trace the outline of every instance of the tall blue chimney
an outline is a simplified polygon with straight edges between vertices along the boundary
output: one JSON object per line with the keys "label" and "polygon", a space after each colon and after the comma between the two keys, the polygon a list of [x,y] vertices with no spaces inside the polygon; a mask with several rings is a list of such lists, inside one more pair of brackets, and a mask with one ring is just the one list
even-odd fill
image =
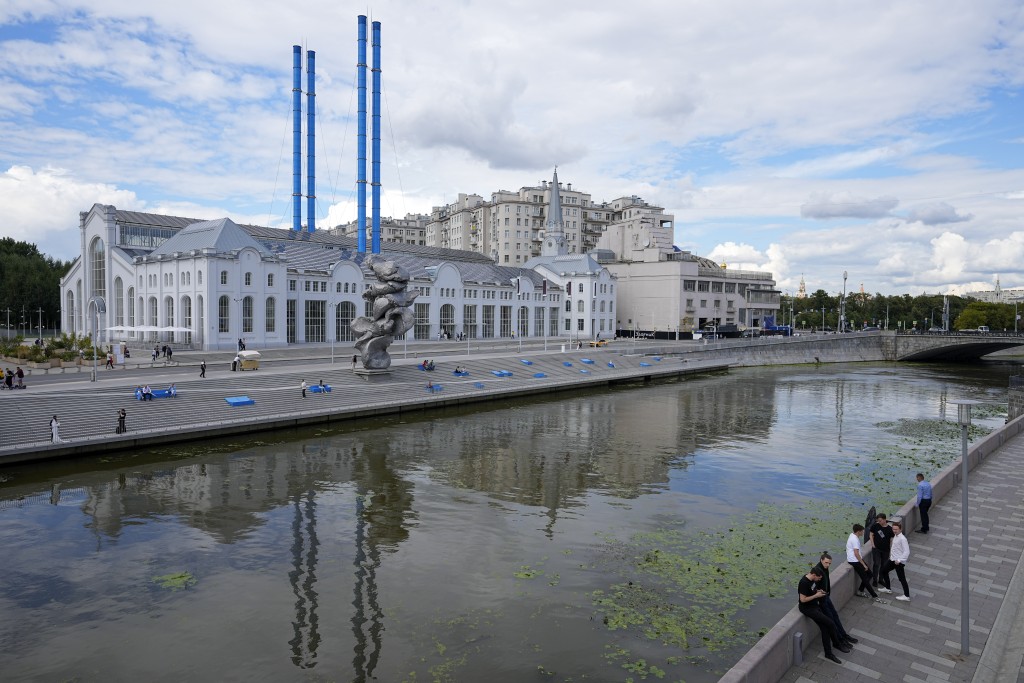
{"label": "tall blue chimney", "polygon": [[359,14],[358,19],[357,101],[357,123],[358,127],[357,138],[357,217],[358,251],[362,253],[366,251],[366,128],[367,123],[366,98],[366,73],[367,17]]}
{"label": "tall blue chimney", "polygon": [[381,41],[381,23],[376,21],[372,25],[372,40],[373,56],[372,79],[372,118],[373,130],[371,167],[372,165],[372,253],[379,254],[381,249],[380,218],[380,132],[381,126],[380,99],[381,63],[380,57]]}
{"label": "tall blue chimney", "polygon": [[301,49],[300,45],[293,45],[293,194],[293,231],[301,231],[301,90]]}
{"label": "tall blue chimney", "polygon": [[312,234],[315,230],[316,211],[315,206],[316,201],[315,182],[315,52],[308,49],[307,54],[307,232]]}

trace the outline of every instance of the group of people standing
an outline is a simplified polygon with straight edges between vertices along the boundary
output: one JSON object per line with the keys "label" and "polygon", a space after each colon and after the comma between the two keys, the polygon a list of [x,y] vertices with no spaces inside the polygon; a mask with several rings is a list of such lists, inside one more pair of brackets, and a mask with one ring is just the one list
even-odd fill
{"label": "group of people standing", "polygon": [[[886,514],[878,513],[868,532],[873,548],[870,568],[862,553],[862,537],[865,527],[854,523],[846,544],[846,560],[855,574],[858,585],[855,593],[858,597],[871,598],[880,603],[886,603],[877,593],[893,594],[890,579],[891,572],[895,571],[903,593],[895,598],[904,603],[911,600],[905,569],[911,554],[908,540],[905,535],[902,521],[889,521]],[[844,629],[838,613],[830,598],[831,589],[829,571],[832,561],[831,555],[826,552],[821,554],[819,562],[800,579],[798,586],[798,607],[800,612],[815,622],[820,631],[825,657],[836,663],[841,663],[834,651],[850,652],[857,640]],[[928,533],[929,525],[928,511],[932,501],[932,487],[920,472],[916,476],[918,482],[916,503],[923,524],[917,532]]]}

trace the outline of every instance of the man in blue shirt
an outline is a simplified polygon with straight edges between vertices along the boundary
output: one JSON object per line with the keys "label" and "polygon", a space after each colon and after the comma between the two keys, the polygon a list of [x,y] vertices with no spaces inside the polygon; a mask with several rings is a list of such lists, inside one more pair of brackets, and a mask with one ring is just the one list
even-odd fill
{"label": "man in blue shirt", "polygon": [[921,528],[916,531],[920,533],[928,533],[929,529],[929,518],[928,514],[932,501],[932,488],[929,482],[925,481],[923,473],[919,473],[915,476],[918,482],[917,487],[917,507],[918,505],[921,521]]}

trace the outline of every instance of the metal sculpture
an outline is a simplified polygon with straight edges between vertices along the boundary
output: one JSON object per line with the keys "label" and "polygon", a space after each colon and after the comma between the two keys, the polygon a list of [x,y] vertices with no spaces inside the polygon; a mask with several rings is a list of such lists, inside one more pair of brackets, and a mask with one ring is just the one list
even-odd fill
{"label": "metal sculpture", "polygon": [[351,329],[358,337],[354,347],[360,352],[363,367],[370,370],[382,370],[390,367],[391,358],[387,351],[394,339],[412,329],[415,320],[413,312],[409,309],[419,292],[407,292],[409,274],[394,262],[372,254],[364,262],[370,267],[380,284],[371,285],[361,296],[372,304],[372,315],[356,318],[351,325]]}

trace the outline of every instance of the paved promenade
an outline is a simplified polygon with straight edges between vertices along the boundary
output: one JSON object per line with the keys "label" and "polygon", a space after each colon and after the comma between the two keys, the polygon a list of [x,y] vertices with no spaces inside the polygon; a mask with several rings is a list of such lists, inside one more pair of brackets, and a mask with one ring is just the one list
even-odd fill
{"label": "paved promenade", "polygon": [[894,596],[902,594],[895,572],[891,576],[893,595],[880,594],[886,605],[853,596],[839,611],[846,631],[860,640],[849,654],[837,653],[841,666],[824,659],[817,628],[804,629],[805,637],[812,636],[816,640],[804,653],[804,664],[791,667],[782,680],[787,683],[879,681],[909,683],[973,682],[978,683],[1023,683],[1022,658],[1024,651],[1024,573],[1020,560],[1024,546],[1024,435],[1015,436],[969,473],[970,618],[970,657],[961,658],[961,490],[958,484],[932,506],[930,533],[907,533],[911,554],[906,573],[911,592],[911,602],[896,601]]}
{"label": "paved promenade", "polygon": [[[174,352],[173,361],[151,363],[145,351],[133,349],[130,365],[113,369],[98,368],[96,381],[90,381],[92,366],[67,372],[33,373],[26,381],[29,389],[0,392],[0,464],[147,448],[179,441],[221,437],[254,431],[346,420],[552,392],[603,388],[612,384],[678,376],[728,367],[729,363],[719,359],[644,356],[639,345],[616,342],[610,346],[563,352],[560,344],[521,343],[504,340],[468,344],[453,342],[427,343],[392,345],[392,371],[378,381],[367,382],[353,370],[351,346],[333,349],[328,345],[264,351],[260,370],[231,372],[232,352]],[[174,382],[178,397],[138,401],[133,388],[147,383],[155,390],[165,389]],[[304,379],[311,387],[322,380],[333,389],[327,394],[308,393],[303,400],[299,386]],[[54,413],[59,416],[61,444],[50,443],[49,420]],[[117,410],[127,409],[127,433],[116,435]],[[255,404],[236,407],[227,404],[226,397],[248,396]],[[423,373],[417,366],[423,357],[436,361],[436,371]],[[199,378],[199,361],[207,361],[206,378]],[[457,364],[469,372],[465,377],[451,374]],[[428,382],[438,390],[427,390]]]}

